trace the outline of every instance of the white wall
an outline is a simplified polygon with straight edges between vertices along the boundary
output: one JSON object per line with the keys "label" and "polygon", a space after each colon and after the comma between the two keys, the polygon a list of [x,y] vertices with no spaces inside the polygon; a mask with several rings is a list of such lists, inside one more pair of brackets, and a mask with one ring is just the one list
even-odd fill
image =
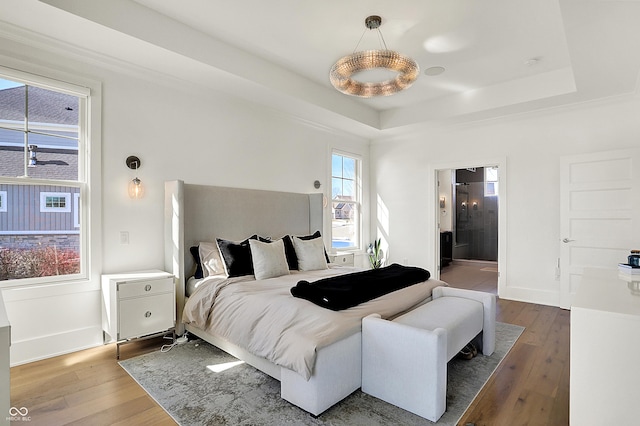
{"label": "white wall", "polygon": [[[102,83],[102,198],[101,223],[102,254],[96,263],[102,274],[144,269],[163,269],[163,201],[164,181],[178,179],[191,183],[297,192],[317,192],[312,183],[318,179],[330,198],[330,155],[332,147],[360,155],[364,161],[364,178],[368,178],[368,141],[345,134],[314,126],[260,106],[149,71],[129,68],[124,64],[92,59],[83,60],[41,47],[37,48],[0,38],[0,62],[25,70],[47,74],[48,70],[58,70]],[[3,293],[12,327],[12,365],[18,364],[101,344],[101,302],[98,279],[87,283],[3,289]],[[127,182],[137,175],[142,180],[147,194],[140,200],[130,200],[127,194]],[[125,167],[125,157],[136,154],[141,160],[141,167],[135,172]],[[129,245],[120,244],[120,231],[129,231]],[[366,216],[365,232],[371,227]]]}
{"label": "white wall", "polygon": [[[484,122],[421,131],[411,135],[373,143],[371,150],[372,200],[381,199],[387,208],[388,235],[390,261],[403,261],[435,271],[433,243],[436,239],[434,222],[437,194],[434,189],[434,177],[428,175],[429,168],[437,170],[439,164],[458,163],[472,165],[488,158],[506,158],[507,170],[506,202],[507,206],[506,257],[504,289],[500,297],[558,306],[559,300],[559,283],[554,274],[559,251],[559,159],[565,155],[637,147],[640,143],[640,99],[629,96],[621,98],[503,118]],[[374,216],[372,223],[380,222],[380,218]]]}
{"label": "white wall", "polygon": [[[104,112],[103,165],[105,207],[103,216],[104,244],[104,272],[113,273],[139,268],[143,265],[161,267],[163,258],[162,233],[164,180],[181,179],[189,183],[296,192],[317,192],[312,183],[318,179],[322,185],[320,189],[330,195],[330,149],[334,147],[368,157],[368,144],[364,141],[299,122],[266,109],[214,92],[200,92],[148,84],[141,80],[114,76],[105,82],[103,90],[105,99]],[[140,200],[130,200],[126,192],[127,182],[137,174],[145,186],[145,197]],[[129,155],[138,155],[143,166],[135,173],[124,166],[124,159]],[[120,231],[129,231],[130,245],[119,244]]]}

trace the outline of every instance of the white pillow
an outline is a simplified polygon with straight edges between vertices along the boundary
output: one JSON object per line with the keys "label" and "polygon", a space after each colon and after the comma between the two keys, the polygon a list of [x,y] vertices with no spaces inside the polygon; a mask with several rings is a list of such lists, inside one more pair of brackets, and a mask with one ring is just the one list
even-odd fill
{"label": "white pillow", "polygon": [[216,242],[199,242],[199,252],[201,263],[203,267],[203,277],[214,275],[226,274],[224,263],[222,260],[218,246]]}
{"label": "white pillow", "polygon": [[271,278],[289,274],[289,269],[285,254],[284,242],[281,239],[270,243],[262,242],[258,240],[249,239],[255,278],[259,280]]}
{"label": "white pillow", "polygon": [[314,270],[327,269],[327,264],[325,256],[325,251],[323,239],[320,237],[308,240],[303,240],[294,236],[292,239],[297,258],[298,258],[298,269],[301,271],[310,271]]}

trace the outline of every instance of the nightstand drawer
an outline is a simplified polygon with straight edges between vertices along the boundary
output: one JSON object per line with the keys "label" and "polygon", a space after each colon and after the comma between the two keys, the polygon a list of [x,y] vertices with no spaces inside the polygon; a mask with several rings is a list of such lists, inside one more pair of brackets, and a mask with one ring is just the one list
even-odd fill
{"label": "nightstand drawer", "polygon": [[146,335],[169,329],[175,326],[174,319],[175,302],[173,292],[145,297],[121,300],[119,302],[119,327],[118,338],[119,340]]}
{"label": "nightstand drawer", "polygon": [[354,266],[354,254],[352,253],[345,253],[341,254],[337,254],[329,255],[329,260],[330,258],[331,263],[342,265]]}
{"label": "nightstand drawer", "polygon": [[172,277],[167,278],[132,281],[126,281],[118,283],[118,296],[120,299],[124,298],[155,295],[158,294],[172,292],[174,285],[174,281]]}

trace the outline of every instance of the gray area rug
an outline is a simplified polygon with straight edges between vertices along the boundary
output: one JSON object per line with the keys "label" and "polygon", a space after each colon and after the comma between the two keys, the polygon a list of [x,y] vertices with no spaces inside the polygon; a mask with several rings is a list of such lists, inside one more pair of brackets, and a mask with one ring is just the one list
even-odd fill
{"label": "gray area rug", "polygon": [[[280,387],[278,381],[248,365],[240,363],[220,372],[214,371],[217,367],[230,366],[225,364],[237,362],[236,358],[201,340],[194,340],[163,353],[158,351],[121,361],[120,365],[181,425],[395,425],[428,425],[434,423],[357,390],[345,399],[316,418],[304,411],[280,398]],[[496,351],[489,357],[479,355],[471,360],[452,359],[448,367],[447,410],[436,425],[455,425],[491,375],[522,333],[523,327],[501,323],[497,323],[497,338]]]}

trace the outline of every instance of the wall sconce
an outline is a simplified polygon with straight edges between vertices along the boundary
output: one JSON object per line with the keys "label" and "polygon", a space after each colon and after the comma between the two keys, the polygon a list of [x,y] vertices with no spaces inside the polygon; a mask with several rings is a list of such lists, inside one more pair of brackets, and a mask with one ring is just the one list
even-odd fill
{"label": "wall sconce", "polygon": [[440,208],[445,208],[445,198],[443,195],[439,200]]}
{"label": "wall sconce", "polygon": [[473,210],[478,210],[478,203],[474,201],[472,205]]}
{"label": "wall sconce", "polygon": [[[128,185],[128,189],[129,197],[133,199],[139,199],[143,197],[144,193],[144,188],[141,181],[137,176],[134,179],[130,181]],[[139,158],[135,156],[129,156],[125,161],[126,166],[132,170],[136,170],[140,167],[141,163]]]}

